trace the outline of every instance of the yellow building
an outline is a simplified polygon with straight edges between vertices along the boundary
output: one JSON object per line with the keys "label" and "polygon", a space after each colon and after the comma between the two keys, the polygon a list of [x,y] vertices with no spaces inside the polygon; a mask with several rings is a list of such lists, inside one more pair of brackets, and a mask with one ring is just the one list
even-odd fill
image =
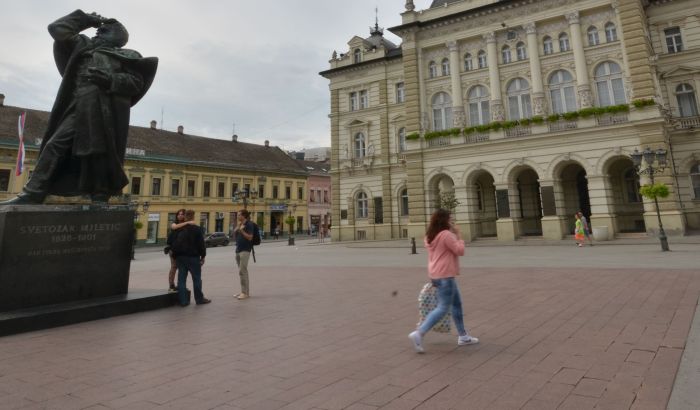
{"label": "yellow building", "polygon": [[330,81],[333,214],[339,216],[332,233],[335,240],[382,239],[423,235],[432,210],[442,201],[453,198],[455,216],[466,240],[487,236],[509,241],[527,235],[559,240],[572,232],[575,212],[581,209],[601,237],[611,238],[625,232],[659,233],[655,203],[639,195],[639,185],[649,183],[650,177],[636,174],[630,154],[647,148],[666,150],[667,165],[655,180],[669,186],[672,195],[659,201],[661,219],[668,235],[680,235],[700,228],[700,117],[697,100],[700,87],[700,2],[693,0],[652,1],[630,0],[434,0],[426,10],[416,10],[412,0],[407,0],[400,25],[389,29],[403,40],[399,46],[387,41],[377,24],[367,37],[353,36],[341,53],[333,52],[328,69],[320,74]]}
{"label": "yellow building", "polygon": [[[277,147],[240,142],[235,135],[231,140],[214,139],[185,134],[181,126],[177,132],[158,130],[154,120],[150,128],[130,126],[124,169],[130,182],[124,189],[124,196],[111,201],[128,201],[136,206],[138,220],[143,224],[137,235],[139,243],[155,244],[164,242],[170,225],[178,208],[195,209],[196,219],[206,232],[230,232],[235,221],[236,212],[246,206],[254,220],[268,233],[278,225],[284,233],[289,227],[283,221],[290,215],[295,216],[297,228],[307,226],[305,218],[308,213],[306,195],[308,172],[297,162]],[[0,200],[12,198],[22,189],[32,171],[49,114],[45,112],[6,106],[0,103]],[[17,119],[21,112],[27,112],[25,135],[26,154],[25,173],[16,177],[17,133]],[[63,200],[61,198],[49,197],[47,202]]]}

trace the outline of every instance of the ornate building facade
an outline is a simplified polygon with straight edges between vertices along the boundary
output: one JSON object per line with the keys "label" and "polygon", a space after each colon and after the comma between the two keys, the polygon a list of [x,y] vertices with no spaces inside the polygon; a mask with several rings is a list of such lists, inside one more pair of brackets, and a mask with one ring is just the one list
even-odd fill
{"label": "ornate building facade", "polygon": [[668,161],[665,170],[655,178],[669,187],[672,194],[659,202],[661,218],[668,235],[681,235],[700,228],[700,119],[696,92],[700,86],[700,4],[692,0],[649,1],[633,0],[434,0],[429,9],[419,10],[408,0],[401,25],[389,29],[403,40],[400,47],[385,39],[378,25],[370,30],[370,38],[352,37],[347,52],[333,54],[329,69],[320,74],[330,80],[332,154],[333,214],[337,217],[332,233],[334,240],[388,239],[422,235],[434,206],[452,198],[456,218],[467,241],[481,236],[509,240],[528,235],[560,239],[571,232],[576,210],[589,216],[592,227],[611,238],[623,232],[659,232],[655,205],[639,195],[639,186],[648,183],[648,177],[638,175],[629,156],[636,149],[666,149]]}

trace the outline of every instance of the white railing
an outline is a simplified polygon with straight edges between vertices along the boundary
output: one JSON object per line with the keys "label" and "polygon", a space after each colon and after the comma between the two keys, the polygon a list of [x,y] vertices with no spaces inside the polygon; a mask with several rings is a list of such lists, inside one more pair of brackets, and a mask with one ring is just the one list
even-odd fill
{"label": "white railing", "polygon": [[402,153],[397,153],[396,156],[396,161],[400,163],[405,163],[406,161],[406,154]]}
{"label": "white railing", "polygon": [[561,120],[554,122],[548,122],[548,127],[550,132],[555,132],[576,129],[578,125],[576,120]]}
{"label": "white railing", "polygon": [[614,125],[628,122],[628,113],[617,113],[615,114],[605,114],[596,116],[597,125],[602,126]]}
{"label": "white railing", "polygon": [[354,158],[350,161],[352,161],[352,166],[354,167],[358,167],[362,166],[364,162],[364,158]]}
{"label": "white railing", "polygon": [[465,143],[468,144],[481,142],[488,141],[490,137],[489,133],[473,133],[465,135]]}
{"label": "white railing", "polygon": [[445,146],[450,145],[450,137],[448,136],[444,136],[442,137],[438,137],[430,139],[427,141],[428,147],[432,147]]}
{"label": "white railing", "polygon": [[683,129],[700,128],[700,116],[695,116],[693,117],[680,117],[674,118],[676,128]]}
{"label": "white railing", "polygon": [[506,128],[505,130],[505,134],[506,138],[511,138],[531,135],[532,134],[532,130],[530,126],[526,126],[518,125],[520,126],[515,126],[511,128]]}

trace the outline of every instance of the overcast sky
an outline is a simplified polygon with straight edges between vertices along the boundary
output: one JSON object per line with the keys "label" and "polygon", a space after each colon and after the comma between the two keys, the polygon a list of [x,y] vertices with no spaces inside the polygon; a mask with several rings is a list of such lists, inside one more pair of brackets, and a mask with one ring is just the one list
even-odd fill
{"label": "overcast sky", "polygon": [[[157,56],[160,60],[155,80],[148,94],[132,110],[131,125],[148,126],[150,120],[157,120],[160,128],[162,108],[165,129],[173,131],[182,124],[186,133],[216,138],[230,138],[234,127],[240,141],[262,143],[265,139],[285,149],[299,149],[330,145],[328,81],[317,74],[329,68],[328,61],[333,51],[347,52],[347,42],[355,35],[369,37],[369,26],[374,24],[376,6],[379,10],[380,27],[392,27],[401,24],[400,13],[404,11],[405,0],[199,0],[195,1],[175,0],[96,0],[84,1],[24,0],[3,3],[0,26],[0,92],[6,95],[5,104],[49,111],[61,80],[53,60],[51,38],[45,28],[50,22],[77,9],[119,19],[130,32],[129,47],[146,56]],[[417,0],[416,9],[428,8],[431,0]],[[385,37],[398,44],[400,40],[386,30]]]}

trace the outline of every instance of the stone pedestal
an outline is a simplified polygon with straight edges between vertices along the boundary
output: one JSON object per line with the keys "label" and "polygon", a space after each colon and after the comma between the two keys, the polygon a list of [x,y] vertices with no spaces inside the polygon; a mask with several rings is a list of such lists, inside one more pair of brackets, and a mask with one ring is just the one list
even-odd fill
{"label": "stone pedestal", "polygon": [[[598,227],[607,227],[608,240],[613,240],[615,237],[616,227],[616,223],[614,215],[604,214],[594,214],[590,216],[589,223],[592,229],[596,229]],[[602,240],[600,239],[596,238],[596,240]],[[602,229],[600,232],[602,233]]]}
{"label": "stone pedestal", "polygon": [[547,216],[542,218],[541,222],[542,226],[543,237],[546,239],[559,240],[563,239],[567,232],[566,227],[566,218],[558,216]]}
{"label": "stone pedestal", "polygon": [[511,218],[500,218],[496,221],[497,227],[497,236],[499,241],[513,241],[517,239],[520,235],[519,223],[520,221],[519,219]]}
{"label": "stone pedestal", "polygon": [[126,294],[128,290],[133,228],[134,211],[125,206],[94,207],[85,205],[0,206],[0,312]]}

